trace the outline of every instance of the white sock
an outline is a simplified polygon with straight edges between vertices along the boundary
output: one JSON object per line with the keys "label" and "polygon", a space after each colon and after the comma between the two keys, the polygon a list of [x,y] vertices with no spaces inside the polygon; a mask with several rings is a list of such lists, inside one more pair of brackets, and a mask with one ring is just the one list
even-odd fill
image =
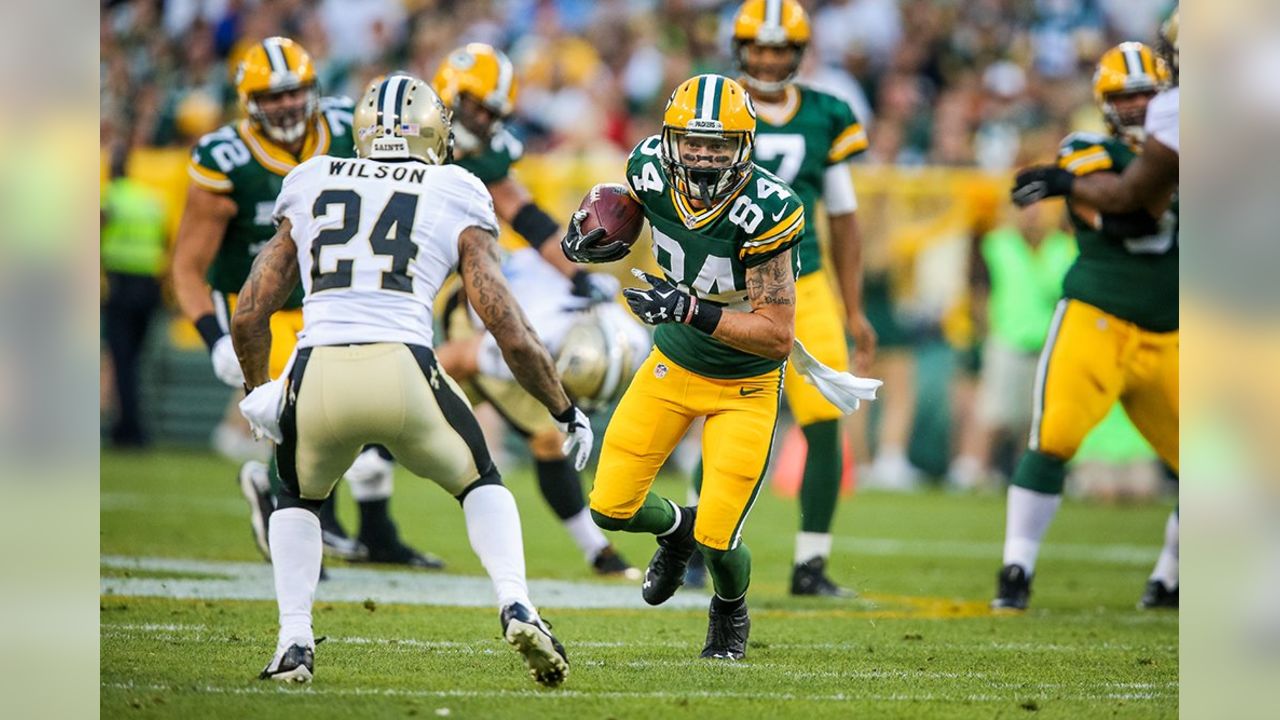
{"label": "white sock", "polygon": [[832,545],[832,535],[828,533],[798,532],[796,538],[794,563],[798,565],[819,557],[825,559],[830,556]]}
{"label": "white sock", "polygon": [[1173,510],[1166,523],[1164,544],[1150,579],[1161,581],[1167,588],[1172,589],[1177,588],[1179,581],[1179,519],[1178,510]]}
{"label": "white sock", "polygon": [[1061,495],[1042,493],[1011,485],[1008,490],[1007,499],[1006,536],[1003,561],[1005,565],[1014,564],[1022,566],[1029,575],[1033,573],[1041,542],[1061,503]]}
{"label": "white sock", "polygon": [[575,542],[582,551],[588,562],[592,562],[602,550],[610,544],[592,518],[588,508],[584,508],[570,518],[561,521]]}
{"label": "white sock", "polygon": [[492,581],[500,608],[518,601],[533,611],[533,606],[528,596],[520,519],[515,501],[509,490],[501,485],[484,485],[474,489],[466,496],[463,505],[468,535],[473,550],[481,561]]}
{"label": "white sock", "polygon": [[281,647],[300,639],[314,645],[312,626],[312,607],[321,566],[322,550],[321,529],[318,517],[305,508],[290,507],[276,510],[271,514],[268,531],[279,614],[280,627],[278,641]]}
{"label": "white sock", "polygon": [[343,478],[348,482],[353,498],[358,502],[363,502],[387,499],[392,495],[393,487],[394,467],[393,463],[383,458],[376,449],[370,448],[362,452],[344,474]]}

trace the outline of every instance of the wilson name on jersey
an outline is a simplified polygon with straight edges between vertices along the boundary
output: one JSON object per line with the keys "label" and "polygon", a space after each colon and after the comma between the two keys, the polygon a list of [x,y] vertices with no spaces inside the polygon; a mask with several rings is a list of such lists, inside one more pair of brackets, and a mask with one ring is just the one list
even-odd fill
{"label": "wilson name on jersey", "polygon": [[[224,293],[237,293],[247,278],[254,258],[275,232],[272,211],[285,176],[302,161],[317,156],[353,157],[352,104],[347,98],[325,97],[320,100],[320,111],[297,159],[254,129],[246,119],[226,125],[202,137],[193,150],[187,170],[191,181],[200,188],[230,197],[237,205],[236,213],[229,222],[207,277],[212,289]],[[299,307],[301,292],[296,292],[285,307]]]}
{"label": "wilson name on jersey", "polygon": [[[1130,238],[1110,236],[1096,229],[1073,211],[1069,214],[1076,233],[1079,256],[1064,278],[1064,296],[1082,301],[1154,332],[1166,332],[1178,329],[1178,201],[1175,195],[1173,205],[1161,220],[1159,233],[1148,237]],[[1099,134],[1078,132],[1068,136],[1060,145],[1059,166],[1079,176],[1097,172],[1122,172],[1136,156],[1134,150],[1120,140]]]}
{"label": "wilson name on jersey", "polygon": [[304,162],[286,177],[273,214],[291,222],[305,297],[303,303],[304,327],[299,337],[299,347],[369,342],[400,342],[431,346],[433,337],[433,302],[446,278],[456,269],[459,259],[458,238],[467,227],[477,226],[496,233],[498,226],[489,192],[475,176],[457,166],[432,166],[417,162],[389,162],[321,156]]}
{"label": "wilson name on jersey", "polygon": [[788,183],[802,200],[806,211],[806,227],[797,250],[802,275],[820,270],[822,260],[815,215],[818,202],[823,196],[825,171],[832,165],[844,162],[866,150],[868,143],[867,134],[847,102],[833,95],[803,85],[793,84],[786,88],[784,101],[779,106],[764,106],[757,102],[757,129],[753,160]]}
{"label": "wilson name on jersey", "polygon": [[[643,208],[652,232],[654,257],[668,279],[700,298],[737,310],[750,310],[745,281],[746,270],[781,254],[797,244],[805,229],[805,209],[793,190],[778,177],[756,165],[740,189],[715,207],[697,210],[672,188],[659,159],[661,137],[654,135],[641,142],[630,154],[626,171],[628,186]],[[781,362],[739,351],[685,324],[668,323],[657,326],[654,343],[670,358],[692,372],[715,378],[738,378],[758,375],[780,366]]]}

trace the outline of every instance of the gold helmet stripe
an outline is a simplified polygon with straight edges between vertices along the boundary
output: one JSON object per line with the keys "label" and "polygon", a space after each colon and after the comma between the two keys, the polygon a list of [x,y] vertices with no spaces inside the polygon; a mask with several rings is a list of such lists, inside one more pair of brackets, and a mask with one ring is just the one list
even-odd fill
{"label": "gold helmet stripe", "polygon": [[263,41],[263,46],[273,73],[284,72],[288,72],[290,68],[285,54],[278,38],[272,37]]}

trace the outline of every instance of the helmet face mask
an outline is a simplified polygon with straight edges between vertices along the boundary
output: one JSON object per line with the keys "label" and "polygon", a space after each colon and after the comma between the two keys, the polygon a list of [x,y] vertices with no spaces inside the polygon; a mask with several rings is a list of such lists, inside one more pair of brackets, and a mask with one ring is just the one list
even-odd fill
{"label": "helmet face mask", "polygon": [[473,152],[488,145],[503,126],[503,116],[500,110],[485,104],[468,93],[460,93],[452,108],[453,127],[460,145],[468,152]]}
{"label": "helmet face mask", "polygon": [[1145,140],[1145,122],[1147,107],[1150,101],[1156,95],[1156,90],[1143,90],[1124,93],[1116,93],[1104,97],[1101,107],[1105,119],[1113,134],[1120,136],[1132,144],[1139,145]]}
{"label": "helmet face mask", "polygon": [[768,44],[758,41],[735,40],[735,60],[747,86],[753,90],[766,93],[774,93],[782,90],[793,81],[799,71],[805,46],[797,43]]}
{"label": "helmet face mask", "polygon": [[1144,126],[1147,106],[1151,98],[1168,85],[1169,75],[1167,66],[1148,46],[1137,42],[1125,42],[1105,52],[1099,60],[1093,81],[1094,98],[1112,134],[1132,145],[1140,145],[1145,139]]}
{"label": "helmet face mask", "polygon": [[740,188],[751,172],[751,159],[756,129],[756,112],[746,91],[735,80],[719,75],[698,75],[680,84],[672,94],[664,111],[659,158],[675,192],[682,196],[705,206],[713,206]]}
{"label": "helmet face mask", "polygon": [[315,85],[310,84],[252,95],[245,106],[251,120],[273,141],[284,144],[292,144],[305,137],[309,123],[318,110],[319,94]]}

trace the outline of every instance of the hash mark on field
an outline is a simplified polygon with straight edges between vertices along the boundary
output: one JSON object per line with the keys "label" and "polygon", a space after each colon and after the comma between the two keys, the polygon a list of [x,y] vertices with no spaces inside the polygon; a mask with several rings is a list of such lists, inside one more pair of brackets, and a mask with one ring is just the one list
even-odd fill
{"label": "hash mark on field", "polygon": [[[553,691],[527,690],[417,690],[358,688],[323,688],[312,686],[300,688],[249,686],[180,686],[105,682],[100,686],[105,690],[140,692],[187,693],[225,695],[267,695],[274,696],[299,694],[341,697],[473,698],[480,699],[512,698],[525,699],[644,699],[661,700],[684,699],[737,699],[787,701],[846,702],[918,702],[927,701],[950,702],[958,701],[1003,703],[1018,700],[1018,692],[1008,695],[986,694],[953,695],[928,692],[919,694],[896,693],[886,694],[867,693],[803,694],[770,692],[708,691],[675,692],[667,691],[580,691],[561,688]],[[1115,692],[1069,696],[1055,696],[1054,700],[1168,700],[1174,696],[1161,692]]]}

